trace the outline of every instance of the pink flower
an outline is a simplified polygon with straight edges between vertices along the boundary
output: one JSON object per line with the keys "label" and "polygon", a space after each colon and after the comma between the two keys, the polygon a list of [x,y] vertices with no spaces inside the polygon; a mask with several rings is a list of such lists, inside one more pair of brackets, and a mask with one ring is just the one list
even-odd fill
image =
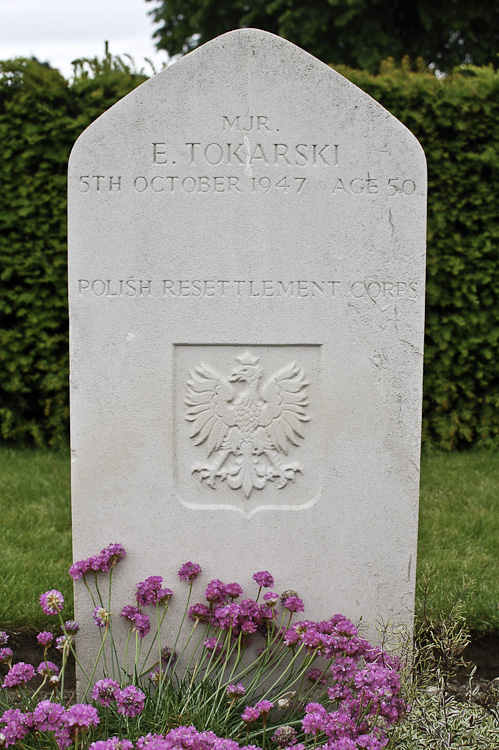
{"label": "pink flower", "polygon": [[223,649],[223,645],[219,642],[217,638],[213,637],[207,639],[203,644],[207,651],[211,652],[215,652],[216,657],[221,653]]}
{"label": "pink flower", "polygon": [[33,716],[29,713],[23,713],[18,709],[7,709],[0,718],[0,723],[5,723],[4,727],[0,728],[0,735],[3,735],[2,746],[7,746],[12,745],[21,740],[28,734],[33,725]]}
{"label": "pink flower", "polygon": [[50,677],[54,675],[57,676],[59,673],[59,667],[51,661],[44,661],[39,664],[37,671],[39,675],[45,675]]}
{"label": "pink flower", "polygon": [[48,646],[52,643],[53,639],[53,634],[47,631],[41,631],[37,636],[37,640],[40,645],[44,646]]}
{"label": "pink flower", "polygon": [[140,610],[136,607],[132,605],[126,605],[122,610],[120,616],[125,618],[132,622],[137,614],[140,614]]}
{"label": "pink flower", "polygon": [[148,604],[163,603],[167,602],[174,592],[167,588],[160,588],[164,579],[160,576],[150,576],[144,581],[137,584],[137,591],[136,596],[138,604],[142,606],[147,606]]}
{"label": "pink flower", "polygon": [[68,651],[70,646],[74,643],[74,636],[67,636],[63,635],[56,638],[56,649],[62,651],[66,648]]}
{"label": "pink flower", "polygon": [[299,612],[304,611],[304,607],[303,602],[299,597],[295,596],[289,596],[284,602],[284,607],[291,612]]}
{"label": "pink flower", "polygon": [[113,737],[107,740],[99,740],[91,743],[88,750],[133,750],[133,744],[131,741],[124,739],[122,740],[117,737]]}
{"label": "pink flower", "polygon": [[91,727],[96,727],[99,723],[99,719],[96,708],[88,704],[75,704],[67,710],[63,720],[65,725],[69,728],[72,735],[76,728],[85,730]]}
{"label": "pink flower", "polygon": [[111,613],[104,608],[97,605],[94,610],[92,616],[94,620],[95,625],[96,625],[100,628],[105,628],[110,621]]}
{"label": "pink flower", "polygon": [[241,586],[237,583],[230,583],[225,586],[227,595],[232,599],[237,598],[243,594],[243,590]]}
{"label": "pink flower", "polygon": [[64,626],[61,625],[61,630],[65,631],[68,635],[76,635],[79,631],[80,627],[79,623],[73,620],[69,620],[64,623]]}
{"label": "pink flower", "polygon": [[19,662],[13,665],[5,677],[2,686],[4,688],[11,688],[16,687],[22,683],[26,683],[35,676],[35,671],[32,665],[23,662]]}
{"label": "pink flower", "polygon": [[274,580],[271,574],[267,571],[263,571],[253,574],[253,580],[255,580],[260,587],[268,588],[274,586]]}
{"label": "pink flower", "polygon": [[112,543],[102,550],[101,551],[100,556],[102,560],[103,567],[101,569],[105,571],[115,567],[115,565],[126,557],[126,552],[122,544]]}
{"label": "pink flower", "polygon": [[241,715],[242,720],[247,724],[251,724],[255,722],[259,718],[260,714],[259,710],[255,707],[251,707],[247,706]]}
{"label": "pink flower", "polygon": [[227,597],[226,588],[222,581],[215,579],[210,581],[205,592],[206,599],[210,602],[217,604],[225,602]]}
{"label": "pink flower", "polygon": [[241,623],[241,631],[246,634],[251,634],[256,632],[257,630],[257,625],[254,621],[250,620],[246,620]]}
{"label": "pink flower", "polygon": [[263,598],[266,603],[271,607],[275,605],[278,602],[279,598],[279,594],[275,592],[271,591],[264,594]]}
{"label": "pink flower", "polygon": [[0,646],[6,645],[8,641],[9,637],[9,635],[4,631],[0,631]]}
{"label": "pink flower", "polygon": [[291,648],[295,646],[299,641],[299,636],[294,629],[287,629],[283,634],[283,638],[285,645],[290,646]]}
{"label": "pink flower", "polygon": [[327,722],[327,713],[325,708],[321,704],[315,703],[309,703],[306,707],[306,714],[302,721],[302,726],[305,733],[315,735],[323,731]]}
{"label": "pink flower", "polygon": [[138,632],[140,638],[144,638],[150,631],[150,620],[148,616],[142,614],[138,608],[130,605],[126,605],[121,612],[121,616],[129,620],[132,626],[132,631]]}
{"label": "pink flower", "polygon": [[226,690],[228,695],[235,697],[242,697],[245,693],[245,687],[240,682],[236,684],[229,684]]}
{"label": "pink flower", "polygon": [[78,580],[82,579],[85,574],[91,569],[89,560],[83,560],[75,562],[71,565],[69,570],[69,574],[74,580]]}
{"label": "pink flower", "polygon": [[62,593],[57,590],[51,590],[42,594],[39,599],[40,606],[46,615],[56,615],[63,610],[64,600]]}
{"label": "pink flower", "polygon": [[36,729],[40,731],[54,731],[60,727],[65,712],[65,708],[61,704],[53,702],[49,700],[42,700],[36,707],[33,713]]}
{"label": "pink flower", "polygon": [[[136,746],[137,750],[172,750],[172,744],[177,750],[181,750],[183,742],[179,741],[176,746],[172,743],[167,741],[163,735],[148,733],[147,735],[139,738]],[[197,745],[193,743],[192,747],[197,749]],[[186,729],[185,727],[180,727],[179,730]]]}
{"label": "pink flower", "polygon": [[140,714],[144,707],[145,694],[135,686],[131,685],[118,692],[116,699],[118,713],[122,714],[128,717],[134,717]]}
{"label": "pink flower", "polygon": [[104,706],[109,706],[113,700],[115,700],[116,696],[119,691],[119,684],[113,680],[108,678],[104,678],[97,681],[94,686],[92,692],[92,699],[99,702]]}
{"label": "pink flower", "polygon": [[7,663],[11,662],[13,654],[12,650],[10,648],[6,647],[7,648],[0,648],[0,663]]}
{"label": "pink flower", "polygon": [[73,580],[80,580],[88,571],[92,570],[96,572],[107,572],[113,568],[118,562],[126,557],[126,552],[124,548],[121,544],[113,543],[102,549],[99,555],[92,556],[86,559],[75,562],[69,569],[69,573]]}
{"label": "pink flower", "polygon": [[271,702],[267,700],[262,700],[256,704],[255,708],[259,710],[260,714],[265,715],[267,715],[274,706],[275,705]]}
{"label": "pink flower", "polygon": [[327,680],[324,676],[322,670],[317,668],[312,668],[307,672],[306,676],[309,681],[313,683],[327,684]]}
{"label": "pink flower", "polygon": [[143,639],[150,631],[150,618],[146,615],[141,614],[137,614],[134,619],[133,626],[132,630],[138,633],[139,637]]}
{"label": "pink flower", "polygon": [[201,621],[208,621],[210,618],[210,612],[207,606],[199,603],[194,605],[189,608],[189,618],[194,621],[198,620]]}
{"label": "pink flower", "polygon": [[195,580],[202,571],[202,570],[199,564],[188,561],[182,565],[178,572],[178,575],[181,581],[187,581],[191,582]]}

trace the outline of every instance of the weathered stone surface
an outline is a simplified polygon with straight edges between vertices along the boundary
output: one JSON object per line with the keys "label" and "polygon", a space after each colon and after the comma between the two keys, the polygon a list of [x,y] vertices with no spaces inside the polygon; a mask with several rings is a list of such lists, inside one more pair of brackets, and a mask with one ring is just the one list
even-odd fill
{"label": "weathered stone surface", "polygon": [[[417,525],[424,296],[426,174],[423,150],[409,131],[372,99],[322,63],[282,39],[257,30],[239,30],[206,44],[128,95],[83,132],[72,153],[69,174],[70,289],[74,558],[86,557],[112,541],[121,541],[130,553],[119,575],[115,610],[132,601],[134,582],[159,573],[171,587],[180,564],[192,558],[204,567],[203,584],[216,577],[249,585],[253,571],[269,569],[279,589],[294,588],[306,602],[308,616],[324,618],[337,611],[373,625],[378,618],[408,624],[413,615]],[[76,619],[89,621],[88,602],[77,594]]]}

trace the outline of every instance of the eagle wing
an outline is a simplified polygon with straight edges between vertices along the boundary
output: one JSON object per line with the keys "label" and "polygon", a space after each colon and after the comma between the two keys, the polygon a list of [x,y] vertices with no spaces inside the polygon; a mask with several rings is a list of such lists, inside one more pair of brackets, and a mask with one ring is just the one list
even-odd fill
{"label": "eagle wing", "polygon": [[230,383],[212,368],[202,362],[190,374],[187,384],[187,393],[184,401],[188,408],[186,418],[192,425],[190,436],[198,446],[206,441],[206,447],[210,456],[213,451],[218,450],[230,429],[236,425],[236,418],[231,403],[234,394],[234,390]]}
{"label": "eagle wing", "polygon": [[302,423],[310,421],[306,410],[309,403],[308,398],[308,384],[303,370],[297,367],[295,361],[275,372],[261,387],[261,395],[265,402],[260,415],[259,423],[265,430],[268,438],[275,449],[281,453],[287,454],[288,442],[296,446],[302,436]]}

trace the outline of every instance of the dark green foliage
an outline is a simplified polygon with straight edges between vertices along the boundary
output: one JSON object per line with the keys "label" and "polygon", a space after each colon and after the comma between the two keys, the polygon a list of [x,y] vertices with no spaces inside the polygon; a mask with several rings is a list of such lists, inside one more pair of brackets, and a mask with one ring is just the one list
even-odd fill
{"label": "dark green foliage", "polygon": [[379,101],[408,127],[419,139],[427,155],[429,183],[427,289],[423,426],[426,443],[450,449],[474,444],[497,447],[499,442],[499,224],[499,76],[492,68],[468,69],[439,81],[428,72],[411,72],[408,64],[398,68],[386,62],[379,76],[352,70],[339,70],[346,76]]}
{"label": "dark green foliage", "polygon": [[440,71],[448,71],[463,63],[479,65],[498,64],[499,38],[499,6],[495,0],[476,0],[470,3],[459,0],[314,0],[304,3],[300,0],[231,0],[222,4],[217,0],[146,0],[155,4],[150,14],[159,27],[155,33],[158,47],[173,55],[184,53],[222,33],[244,27],[256,27],[279,35],[297,44],[327,63],[348,65],[376,72],[381,62],[390,56],[400,61],[406,53],[415,58],[420,57],[428,64],[435,64]]}
{"label": "dark green foliage", "polygon": [[67,437],[68,423],[68,335],[67,312],[66,215],[66,176],[68,155],[74,142],[82,130],[111,105],[144,80],[144,76],[131,73],[122,63],[107,56],[102,63],[82,60],[77,68],[78,75],[72,86],[55,70],[32,60],[16,60],[0,63],[0,182],[2,189],[0,213],[0,436],[15,441],[31,440],[37,444],[56,443]]}
{"label": "dark green foliage", "polygon": [[[406,63],[399,67],[386,62],[378,76],[345,68],[339,71],[378,100],[416,134],[427,153],[429,172],[428,258],[424,404],[424,432],[426,443],[450,449],[475,445],[499,447],[499,203],[494,185],[499,185],[499,75],[491,68],[470,68],[440,80],[424,69],[414,73]],[[72,144],[81,131],[104,110],[145,78],[108,58],[103,62],[80,63],[76,79],[70,86],[57,72],[32,61],[0,62],[0,180],[3,190],[0,218],[0,434],[5,440],[55,444],[66,436],[68,417],[67,378],[66,235],[66,162]]]}

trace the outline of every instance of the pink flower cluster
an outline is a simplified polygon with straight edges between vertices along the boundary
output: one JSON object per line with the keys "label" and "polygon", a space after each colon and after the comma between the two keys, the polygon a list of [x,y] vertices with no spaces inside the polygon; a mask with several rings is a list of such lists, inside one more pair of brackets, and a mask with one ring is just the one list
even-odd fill
{"label": "pink flower cluster", "polygon": [[274,579],[272,575],[267,571],[262,571],[254,574],[253,579],[258,583],[259,587],[270,588],[274,585]]}
{"label": "pink flower cluster", "polygon": [[[365,750],[381,750],[388,742],[386,731],[405,715],[408,707],[400,697],[400,679],[393,666],[384,665],[376,660],[380,657],[374,648],[363,653],[364,666],[359,666],[352,657],[339,657],[331,668],[334,683],[328,690],[328,696],[336,706],[335,710],[329,711],[320,703],[309,703],[306,707],[302,725],[304,732],[310,734],[323,743],[323,748],[327,750],[367,748]],[[369,661],[374,656],[375,660]]]}
{"label": "pink flower cluster", "polygon": [[[236,636],[240,634],[249,635],[258,631],[266,632],[268,625],[275,621],[276,614],[273,608],[280,596],[274,592],[264,595],[264,602],[260,603],[252,599],[245,599],[238,603],[233,601],[243,595],[243,588],[236,582],[226,584],[218,579],[212,579],[204,592],[209,605],[198,603],[189,608],[189,618],[193,621],[204,621],[223,631],[231,630],[232,635]],[[260,588],[271,586],[274,582],[271,574],[267,571],[263,571],[252,576]]]}
{"label": "pink flower cluster", "polygon": [[178,572],[178,575],[181,581],[185,581],[192,582],[201,574],[202,570],[199,564],[188,561],[182,565]]}
{"label": "pink flower cluster", "polygon": [[163,577],[159,576],[150,576],[144,581],[138,583],[136,587],[136,598],[138,606],[130,605],[126,605],[122,610],[120,614],[124,618],[129,620],[133,631],[138,633],[140,638],[144,638],[150,631],[150,620],[149,616],[141,611],[140,607],[157,604],[167,604],[173,593],[171,589],[163,587]]}
{"label": "pink flower cluster", "polygon": [[267,700],[262,700],[253,707],[247,706],[241,715],[242,721],[249,725],[253,723],[261,717],[265,720],[268,715],[270,711],[274,706],[274,704]]}
{"label": "pink flower cluster", "polygon": [[121,740],[117,737],[113,737],[107,740],[99,740],[93,743],[89,746],[89,750],[133,750],[133,743],[130,741],[125,739]]}
{"label": "pink flower cluster", "polygon": [[59,675],[59,667],[52,662],[47,660],[40,663],[37,669],[37,673],[44,676],[50,677]]}
{"label": "pink flower cluster", "polygon": [[7,663],[7,664],[11,662],[13,654],[12,649],[8,648],[10,647],[6,647],[4,648],[0,648],[0,663]]}
{"label": "pink flower cluster", "polygon": [[227,695],[233,698],[241,697],[246,693],[245,687],[240,682],[236,684],[229,684],[226,689]]}
{"label": "pink flower cluster", "polygon": [[[66,710],[62,704],[42,699],[33,712],[24,713],[17,709],[9,709],[0,716],[0,734],[2,747],[13,745],[31,732],[53,732],[58,747],[62,750],[72,745],[76,735],[98,726],[100,720],[95,707],[88,704],[75,704]],[[143,711],[145,696],[143,692],[134,686],[129,686],[121,690],[118,684],[111,680],[104,679],[95,683],[92,698],[107,707],[113,699],[116,703],[117,711],[127,717],[136,717]],[[103,742],[93,743],[90,747],[96,750],[133,750],[133,744],[127,740],[112,738]]]}
{"label": "pink flower cluster", "polygon": [[45,614],[50,615],[56,615],[63,610],[64,598],[60,591],[53,589],[41,594],[39,600],[40,605]]}
{"label": "pink flower cluster", "polygon": [[[292,648],[302,644],[306,647],[307,651],[329,659],[341,656],[350,656],[358,659],[372,652],[373,648],[367,640],[358,636],[357,628],[346,618],[342,615],[334,615],[330,620],[319,622],[306,620],[294,623],[290,628],[281,633],[281,637],[286,645]],[[376,651],[376,657],[380,653]]]}
{"label": "pink flower cluster", "polygon": [[239,604],[233,603],[220,605],[214,611],[212,617],[212,624],[223,631],[231,630],[234,635],[241,633],[248,634],[254,633],[263,626],[265,627],[275,619],[275,611],[270,607],[265,604],[260,604],[251,599],[244,599]]}
{"label": "pink flower cluster", "polygon": [[150,604],[163,603],[167,603],[170,598],[173,594],[172,590],[168,588],[162,588],[163,578],[160,576],[150,576],[144,581],[137,584],[136,598],[139,606],[146,606]]}
{"label": "pink flower cluster", "polygon": [[[255,746],[249,745],[241,747],[235,740],[218,737],[216,734],[210,731],[199,731],[192,726],[181,726],[171,730],[166,735],[154,734],[149,734],[143,737],[139,738],[136,744],[136,750],[261,750]],[[94,750],[91,746],[88,750]],[[108,750],[114,750],[111,746]]]}
{"label": "pink flower cluster", "polygon": [[75,562],[69,569],[69,575],[75,580],[82,579],[85,574],[90,571],[99,572],[107,572],[114,568],[117,563],[125,558],[126,554],[124,547],[120,544],[114,543],[103,549],[98,555],[89,557],[89,558]]}
{"label": "pink flower cluster", "polygon": [[117,682],[108,678],[104,678],[95,683],[92,693],[92,699],[105,707],[109,706],[115,700],[118,713],[131,718],[138,716],[142,711],[144,707],[145,695],[141,690],[132,685],[121,689]]}
{"label": "pink flower cluster", "polygon": [[45,646],[43,647],[47,647],[50,646],[52,642],[54,637],[52,633],[47,631],[41,631],[37,636],[37,640],[39,644]]}
{"label": "pink flower cluster", "polygon": [[35,670],[32,665],[22,662],[18,662],[11,667],[8,672],[3,681],[2,688],[15,688],[30,681],[35,675]]}
{"label": "pink flower cluster", "polygon": [[99,724],[99,719],[95,708],[87,704],[76,704],[66,710],[61,704],[46,700],[42,700],[37,706],[33,712],[22,713],[19,709],[8,709],[0,718],[0,733],[5,737],[4,746],[14,745],[32,731],[52,731],[59,748],[63,749],[72,745],[77,731],[81,733]]}
{"label": "pink flower cluster", "polygon": [[121,612],[120,615],[131,622],[132,631],[138,633],[139,637],[143,639],[150,631],[150,619],[148,615],[141,613],[140,609],[131,605],[126,605]]}

